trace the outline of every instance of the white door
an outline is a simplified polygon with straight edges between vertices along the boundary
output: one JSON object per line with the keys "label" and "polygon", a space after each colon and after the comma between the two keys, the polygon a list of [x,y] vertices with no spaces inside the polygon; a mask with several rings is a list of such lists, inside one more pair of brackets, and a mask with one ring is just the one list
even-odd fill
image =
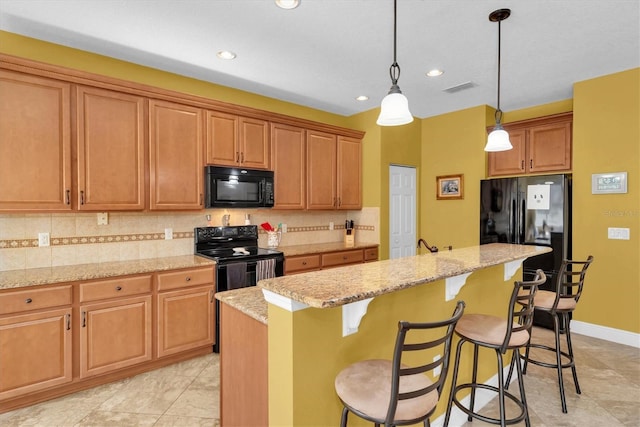
{"label": "white door", "polygon": [[413,167],[399,166],[391,165],[389,171],[389,181],[390,195],[389,199],[390,207],[389,223],[390,237],[390,248],[389,253],[391,259],[415,255],[417,242],[416,231],[416,169]]}

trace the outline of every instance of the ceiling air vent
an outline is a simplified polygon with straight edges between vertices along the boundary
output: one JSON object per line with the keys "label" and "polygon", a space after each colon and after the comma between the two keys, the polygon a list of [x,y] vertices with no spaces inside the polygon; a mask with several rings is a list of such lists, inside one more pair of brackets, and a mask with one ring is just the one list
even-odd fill
{"label": "ceiling air vent", "polygon": [[476,84],[471,81],[467,81],[467,82],[452,86],[443,90],[445,92],[450,93],[454,93],[471,88],[476,86]]}

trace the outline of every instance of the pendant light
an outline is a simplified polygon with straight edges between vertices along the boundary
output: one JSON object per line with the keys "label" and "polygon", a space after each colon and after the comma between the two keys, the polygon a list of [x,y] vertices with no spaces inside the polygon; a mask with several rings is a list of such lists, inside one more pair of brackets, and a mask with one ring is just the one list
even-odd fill
{"label": "pendant light", "polygon": [[407,124],[413,121],[413,117],[409,110],[407,98],[402,93],[397,83],[400,75],[400,68],[396,60],[397,6],[397,0],[394,0],[394,53],[393,62],[390,68],[390,74],[392,85],[388,93],[383,99],[381,103],[381,110],[376,123],[381,126],[395,126]]}
{"label": "pendant light", "polygon": [[498,69],[497,102],[497,108],[495,115],[496,124],[489,136],[484,151],[490,152],[505,151],[512,149],[513,147],[510,142],[508,133],[504,129],[501,122],[502,120],[502,111],[500,108],[500,98],[501,54],[501,22],[509,17],[511,12],[510,9],[500,9],[492,12],[489,16],[489,20],[492,22],[498,22]]}

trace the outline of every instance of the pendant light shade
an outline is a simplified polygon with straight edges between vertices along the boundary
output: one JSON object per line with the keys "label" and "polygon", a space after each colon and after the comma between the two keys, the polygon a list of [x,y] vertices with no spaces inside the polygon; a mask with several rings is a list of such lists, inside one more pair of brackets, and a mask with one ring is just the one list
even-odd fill
{"label": "pendant light shade", "polygon": [[489,15],[489,20],[492,22],[498,22],[498,74],[497,109],[495,114],[496,124],[489,136],[484,151],[491,152],[506,151],[512,149],[513,147],[509,139],[509,135],[504,129],[501,122],[502,120],[502,111],[500,108],[500,88],[501,66],[501,21],[508,18],[510,15],[510,9],[500,9],[493,12]]}
{"label": "pendant light shade", "polygon": [[381,110],[376,123],[381,126],[395,126],[407,124],[413,121],[413,117],[409,110],[407,98],[402,93],[397,83],[400,75],[400,68],[396,60],[396,39],[397,27],[396,23],[397,13],[397,0],[394,0],[394,61],[390,68],[390,74],[392,85],[388,93],[383,99],[381,103]]}

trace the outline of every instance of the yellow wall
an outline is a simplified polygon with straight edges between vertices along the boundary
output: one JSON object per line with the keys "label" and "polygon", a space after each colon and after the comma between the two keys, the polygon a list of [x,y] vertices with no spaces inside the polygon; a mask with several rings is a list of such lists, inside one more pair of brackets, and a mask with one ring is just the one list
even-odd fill
{"label": "yellow wall", "polygon": [[[584,293],[576,311],[574,319],[638,333],[640,332],[640,155],[640,68],[577,83],[574,87],[573,188],[573,253],[575,258],[585,258],[591,253],[594,257],[594,262],[589,271]],[[591,195],[591,175],[595,173],[628,172],[628,194]],[[630,229],[631,240],[608,240],[607,227],[624,227]]]}

